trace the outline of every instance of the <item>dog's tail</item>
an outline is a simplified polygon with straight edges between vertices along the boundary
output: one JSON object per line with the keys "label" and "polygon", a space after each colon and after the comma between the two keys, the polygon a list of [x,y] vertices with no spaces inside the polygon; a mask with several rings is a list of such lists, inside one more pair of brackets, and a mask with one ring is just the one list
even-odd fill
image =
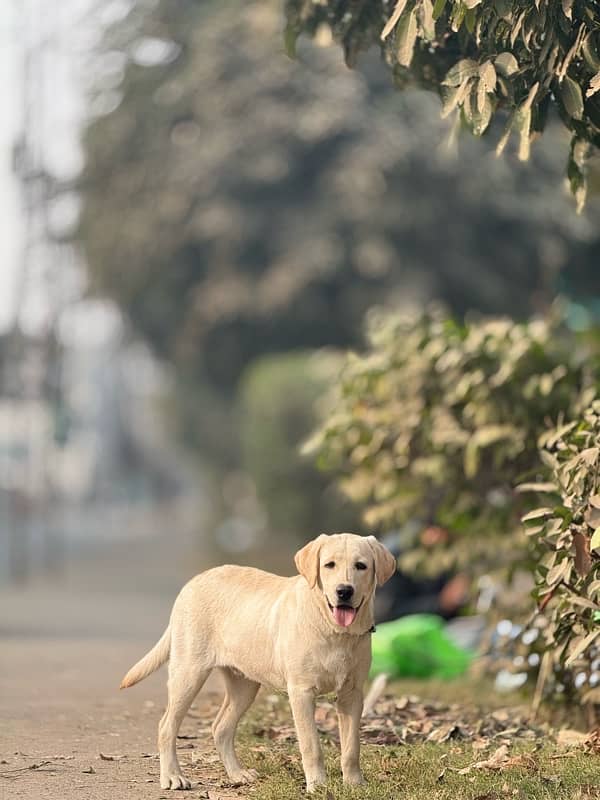
{"label": "dog's tail", "polygon": [[122,680],[119,688],[122,689],[132,686],[140,681],[156,670],[169,659],[170,647],[170,626],[168,626],[160,639],[152,649],[139,661],[130,669]]}

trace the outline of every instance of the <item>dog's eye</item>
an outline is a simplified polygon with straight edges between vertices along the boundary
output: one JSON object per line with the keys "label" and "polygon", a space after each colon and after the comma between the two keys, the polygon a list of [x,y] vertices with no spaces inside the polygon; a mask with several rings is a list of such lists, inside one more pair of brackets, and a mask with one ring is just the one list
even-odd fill
{"label": "dog's eye", "polygon": [[363,562],[358,562],[355,564],[355,568],[358,570],[365,570],[367,569],[367,565]]}
{"label": "dog's eye", "polygon": [[331,561],[330,561],[324,564],[324,566],[325,568],[329,569],[333,569],[335,566],[335,562]]}

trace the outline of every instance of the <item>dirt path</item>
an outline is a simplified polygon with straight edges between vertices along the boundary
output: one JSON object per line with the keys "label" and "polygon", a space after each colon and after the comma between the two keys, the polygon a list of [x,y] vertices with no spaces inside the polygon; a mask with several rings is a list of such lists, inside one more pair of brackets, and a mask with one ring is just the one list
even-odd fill
{"label": "dirt path", "polygon": [[[74,800],[153,800],[167,795],[158,784],[158,761],[156,755],[156,729],[166,698],[164,668],[133,689],[120,692],[117,687],[123,674],[154,643],[164,628],[175,593],[196,566],[183,560],[166,566],[159,547],[143,566],[137,565],[137,583],[132,587],[131,553],[115,553],[101,561],[73,566],[58,583],[39,582],[24,589],[0,589],[0,800]],[[220,696],[220,685],[214,680],[204,688],[181,733],[194,738],[180,739],[181,759],[191,777],[200,782],[198,788],[180,794],[184,797],[227,798],[243,794],[227,787],[208,734]]]}
{"label": "dirt path", "polygon": [[[164,670],[134,689],[121,692],[116,689],[120,677],[144,650],[146,644],[125,642],[116,639],[76,640],[52,638],[16,639],[2,641],[0,756],[0,765],[0,800],[19,798],[30,800],[85,798],[92,800],[137,799],[152,800],[166,795],[158,785],[158,761],[156,755],[156,727],[165,702]],[[222,790],[223,774],[215,758],[208,733],[219,701],[220,687],[215,681],[205,688],[181,731],[194,739],[180,739],[182,763],[194,765],[186,771],[202,784],[199,790],[183,793],[187,797],[229,797],[237,793]]]}

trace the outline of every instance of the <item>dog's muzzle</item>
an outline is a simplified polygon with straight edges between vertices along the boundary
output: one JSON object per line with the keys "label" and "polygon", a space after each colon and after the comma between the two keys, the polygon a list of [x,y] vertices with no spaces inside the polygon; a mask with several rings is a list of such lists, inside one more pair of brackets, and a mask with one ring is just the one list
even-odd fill
{"label": "dog's muzzle", "polygon": [[345,628],[350,626],[354,620],[362,604],[362,601],[356,608],[348,604],[341,604],[334,606],[327,600],[329,608],[336,623],[338,625]]}

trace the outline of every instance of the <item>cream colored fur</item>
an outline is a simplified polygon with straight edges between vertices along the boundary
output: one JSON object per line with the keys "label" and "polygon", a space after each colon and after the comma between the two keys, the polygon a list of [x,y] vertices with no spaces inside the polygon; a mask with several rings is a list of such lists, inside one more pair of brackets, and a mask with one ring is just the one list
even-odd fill
{"label": "cream colored fur", "polygon": [[[363,783],[359,762],[359,725],[363,702],[363,688],[371,662],[370,632],[373,625],[373,598],[375,587],[390,579],[396,568],[395,557],[372,536],[362,537],[345,533],[319,537],[297,552],[295,560],[300,576],[285,578],[247,567],[223,566],[201,573],[184,586],[174,604],[168,628],[154,648],[129,671],[121,683],[121,688],[132,686],[169,660],[168,706],[159,726],[160,783],[163,789],[187,789],[192,785],[182,774],[176,754],[176,738],[181,723],[195,697],[213,668],[221,671],[227,692],[213,725],[214,742],[231,782],[246,783],[256,779],[256,772],[242,767],[233,748],[238,722],[253,701],[261,684],[288,693],[297,732],[308,792],[327,780],[314,717],[315,696],[335,692],[340,732],[342,773],[346,784]],[[343,585],[354,589],[350,603],[358,612],[348,628],[336,623],[331,607],[338,604],[336,590]]]}

